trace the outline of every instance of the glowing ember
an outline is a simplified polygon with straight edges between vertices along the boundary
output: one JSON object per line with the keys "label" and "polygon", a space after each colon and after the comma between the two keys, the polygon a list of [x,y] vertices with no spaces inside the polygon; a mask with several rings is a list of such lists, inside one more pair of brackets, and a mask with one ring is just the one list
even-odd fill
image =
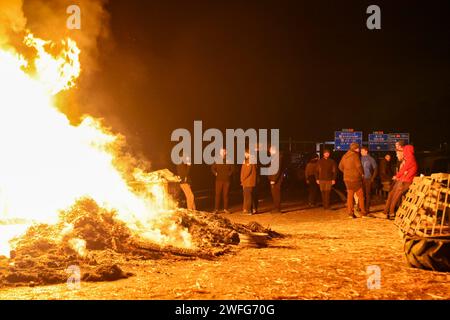
{"label": "glowing ember", "polygon": [[[11,239],[21,233],[33,222],[57,223],[59,211],[69,208],[78,198],[89,197],[106,209],[117,211],[117,218],[125,222],[130,229],[140,236],[163,245],[168,244],[181,247],[191,247],[190,234],[174,222],[164,230],[157,229],[156,225],[161,225],[162,220],[170,220],[170,210],[175,207],[161,183],[155,183],[153,175],[140,169],[126,175],[118,167],[126,167],[117,156],[119,137],[109,132],[101,126],[100,122],[91,117],[87,117],[77,126],[71,125],[67,117],[56,108],[53,99],[54,95],[73,86],[81,70],[79,60],[80,51],[75,42],[69,39],[61,43],[63,50],[57,57],[47,52],[54,44],[37,38],[30,34],[25,39],[25,44],[35,49],[36,53],[34,61],[30,62],[15,52],[0,49],[0,148],[2,152],[0,159],[0,220],[7,221],[21,219],[27,223],[0,225],[0,254],[9,255],[9,243]],[[73,239],[71,244],[81,255],[83,251],[83,239]],[[135,185],[145,186],[137,189]],[[153,182],[146,187],[146,182]]]}

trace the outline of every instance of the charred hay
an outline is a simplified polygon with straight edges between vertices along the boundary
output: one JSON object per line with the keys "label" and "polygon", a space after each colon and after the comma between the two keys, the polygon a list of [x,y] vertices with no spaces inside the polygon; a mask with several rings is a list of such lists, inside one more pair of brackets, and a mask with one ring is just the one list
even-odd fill
{"label": "charred hay", "polygon": [[75,266],[81,270],[80,278],[84,281],[111,281],[126,278],[133,275],[121,269],[130,261],[137,260],[158,259],[197,258],[210,259],[226,253],[241,242],[241,237],[246,239],[254,233],[265,234],[267,239],[281,237],[281,235],[256,223],[245,225],[233,223],[229,220],[220,216],[198,211],[179,210],[172,213],[170,219],[186,229],[191,235],[193,247],[188,249],[160,245],[141,238],[130,230],[122,221],[116,219],[115,212],[101,208],[92,199],[81,199],[71,209],[61,212],[58,224],[40,224],[30,227],[24,235],[14,240],[10,258],[0,257],[0,286],[37,285],[65,283],[71,274],[71,266]]}

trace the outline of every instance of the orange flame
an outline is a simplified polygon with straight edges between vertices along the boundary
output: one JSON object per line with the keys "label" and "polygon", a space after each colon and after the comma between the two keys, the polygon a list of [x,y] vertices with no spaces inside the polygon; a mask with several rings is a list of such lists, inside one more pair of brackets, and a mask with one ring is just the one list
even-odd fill
{"label": "orange flame", "polygon": [[[67,117],[56,108],[53,98],[56,93],[72,88],[81,71],[79,59],[80,51],[75,42],[69,39],[62,42],[64,48],[58,56],[54,56],[46,49],[54,44],[37,38],[29,33],[25,38],[25,45],[36,49],[36,57],[33,62],[35,73],[32,77],[25,70],[29,68],[29,62],[17,53],[0,49],[0,219],[7,220],[22,219],[28,222],[38,222],[55,223],[58,218],[58,212],[69,207],[79,198],[90,197],[106,209],[117,211],[119,219],[125,222],[138,235],[161,244],[168,244],[183,247],[191,247],[191,241],[189,233],[175,224],[163,232],[156,227],[161,220],[170,217],[170,210],[176,206],[172,203],[167,204],[168,196],[161,184],[153,184],[138,194],[127,182],[122,173],[114,163],[118,160],[115,149],[118,137],[104,129],[98,120],[88,116],[77,126],[71,125]],[[0,254],[8,254],[10,249],[8,245],[9,240],[24,230],[24,226],[10,227],[6,231],[0,224]],[[154,182],[153,175],[138,168],[134,171],[132,179],[141,183]],[[79,247],[82,242],[75,238],[73,245]]]}

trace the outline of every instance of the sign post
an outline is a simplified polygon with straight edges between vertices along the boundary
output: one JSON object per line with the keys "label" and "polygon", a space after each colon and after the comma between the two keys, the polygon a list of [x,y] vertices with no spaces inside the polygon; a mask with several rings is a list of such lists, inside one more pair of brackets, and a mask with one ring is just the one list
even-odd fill
{"label": "sign post", "polygon": [[389,151],[395,151],[395,143],[399,141],[404,141],[406,145],[410,143],[410,134],[408,133],[390,133],[389,136]]}
{"label": "sign post", "polygon": [[363,138],[363,133],[360,131],[354,131],[350,129],[346,129],[348,130],[336,131],[335,134],[335,150],[338,151],[348,151],[350,148],[351,143],[357,143],[361,146],[362,146]]}
{"label": "sign post", "polygon": [[373,151],[386,152],[390,151],[390,145],[389,134],[385,134],[381,132],[374,132],[373,134],[369,134],[369,140],[368,138],[369,147],[369,151]]}

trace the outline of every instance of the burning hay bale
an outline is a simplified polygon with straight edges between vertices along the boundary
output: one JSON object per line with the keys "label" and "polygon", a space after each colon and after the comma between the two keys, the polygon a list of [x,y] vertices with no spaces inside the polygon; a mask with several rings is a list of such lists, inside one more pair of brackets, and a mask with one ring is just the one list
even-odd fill
{"label": "burning hay bale", "polygon": [[126,278],[133,274],[124,271],[121,266],[132,260],[171,258],[177,256],[210,259],[230,251],[232,245],[238,245],[242,238],[247,238],[256,233],[264,233],[268,239],[282,236],[253,222],[247,226],[236,224],[222,217],[202,212],[183,210],[177,210],[168,215],[167,219],[155,222],[155,227],[163,231],[174,222],[189,232],[192,244],[191,248],[182,248],[162,245],[143,238],[134,232],[123,222],[117,219],[114,211],[109,211],[98,206],[96,202],[90,199],[82,199],[68,210],[60,213],[60,221],[54,225],[42,224],[31,226],[24,235],[14,240],[10,258],[2,257],[0,261],[0,285],[38,285],[64,283],[68,278],[68,268],[75,266],[82,270],[81,279],[85,281],[109,281]]}

